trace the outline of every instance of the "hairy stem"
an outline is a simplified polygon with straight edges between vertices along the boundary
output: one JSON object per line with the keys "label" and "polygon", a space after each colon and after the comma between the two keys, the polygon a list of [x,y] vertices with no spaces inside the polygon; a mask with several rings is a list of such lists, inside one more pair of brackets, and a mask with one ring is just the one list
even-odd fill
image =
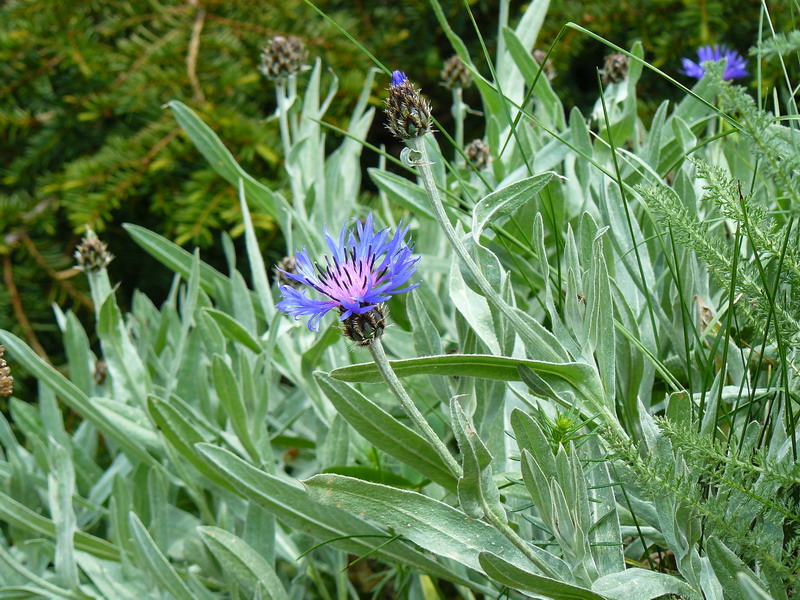
{"label": "hairy stem", "polygon": [[285,83],[281,80],[276,80],[276,93],[278,110],[279,122],[284,160],[288,160],[291,147],[291,142],[288,121],[288,112]]}
{"label": "hairy stem", "polygon": [[456,163],[462,160],[461,155],[464,149],[464,130],[465,108],[462,97],[462,89],[459,85],[452,89],[452,113],[455,124],[455,155],[454,159]]}
{"label": "hairy stem", "polygon": [[431,445],[454,476],[461,477],[462,471],[457,462],[408,395],[391,366],[387,357],[380,338],[376,338],[368,345],[374,361],[379,371],[404,410],[425,438]]}

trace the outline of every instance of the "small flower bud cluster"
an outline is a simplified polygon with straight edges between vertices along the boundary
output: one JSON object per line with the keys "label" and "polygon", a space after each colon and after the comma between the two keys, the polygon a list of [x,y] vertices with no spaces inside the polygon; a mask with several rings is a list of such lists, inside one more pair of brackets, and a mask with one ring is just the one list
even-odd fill
{"label": "small flower bud cluster", "polygon": [[472,83],[472,75],[458,55],[454,55],[445,61],[440,76],[442,81],[442,85],[449,89],[462,88],[469,87]]}
{"label": "small flower bud cluster", "polygon": [[627,55],[620,53],[613,53],[605,57],[602,72],[602,81],[604,85],[611,83],[617,83],[622,81],[627,78],[629,70],[629,59]]}
{"label": "small flower bud cluster", "polygon": [[5,349],[1,344],[0,347],[0,396],[10,396],[13,392],[13,378],[9,367],[3,356]]}
{"label": "small flower bud cluster", "polygon": [[374,341],[382,336],[385,328],[385,317],[384,304],[382,303],[377,305],[368,312],[361,314],[353,314],[345,319],[342,323],[342,327],[343,335],[355,342],[357,346],[367,347]]}
{"label": "small flower bud cluster", "polygon": [[490,158],[490,150],[487,144],[480,139],[475,139],[465,147],[465,154],[468,161],[477,169],[481,169],[488,165]]}
{"label": "small flower bud cluster", "polygon": [[532,54],[533,58],[539,66],[544,64],[543,68],[544,74],[551,82],[556,77],[557,73],[552,61],[545,62],[547,52],[540,49],[535,49]]}
{"label": "small flower bud cluster", "polygon": [[277,36],[271,40],[261,53],[261,63],[259,70],[268,78],[276,80],[285,78],[296,73],[302,69],[308,54],[302,41],[297,36]]}
{"label": "small flower bud cluster", "polygon": [[275,265],[274,272],[275,281],[280,285],[288,285],[297,289],[300,285],[298,282],[287,275],[295,274],[297,273],[296,260],[294,256],[286,256]]}
{"label": "small flower bud cluster", "polygon": [[79,269],[85,271],[96,271],[107,268],[108,264],[113,260],[114,256],[108,252],[107,245],[103,242],[90,230],[81,241],[76,248],[74,255]]}
{"label": "small flower bud cluster", "polygon": [[394,136],[401,140],[412,139],[420,137],[431,131],[432,121],[430,104],[411,83],[403,72],[393,71],[385,111],[388,118],[387,126]]}

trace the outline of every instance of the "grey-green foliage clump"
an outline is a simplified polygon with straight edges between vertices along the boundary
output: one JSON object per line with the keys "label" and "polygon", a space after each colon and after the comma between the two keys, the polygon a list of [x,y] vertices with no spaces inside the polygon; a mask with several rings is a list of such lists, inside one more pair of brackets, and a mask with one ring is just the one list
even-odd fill
{"label": "grey-green foliage clump", "polygon": [[[454,93],[454,118],[480,120],[489,157],[477,167],[446,132],[413,137],[399,158],[361,144],[377,115],[369,101],[374,73],[368,74],[345,131],[324,122],[332,85],[320,60],[276,83],[279,134],[290,184],[285,195],[246,173],[213,130],[183,102],[169,102],[171,114],[212,168],[238,195],[247,263],[240,265],[230,236],[220,238],[229,266],[224,273],[142,226],[125,226],[135,243],[175,274],[170,295],[160,307],[138,292],[125,313],[102,260],[86,271],[95,311],[97,347],[72,312],[55,311],[68,363],[57,370],[11,332],[0,332],[10,368],[24,367],[40,382],[36,399],[11,398],[9,418],[0,417],[0,598],[422,598],[533,597],[559,600],[786,599],[797,593],[797,438],[795,261],[792,156],[778,156],[791,150],[795,131],[748,102],[743,91],[722,85],[713,69],[674,108],[663,102],[649,125],[637,117],[637,83],[645,65],[640,45],[631,48],[628,76],[603,88],[592,116],[565,110],[531,53],[547,7],[529,4],[515,28],[505,27],[490,72],[478,68],[434,1],[434,13],[480,93],[479,114]],[[287,257],[302,246],[321,263],[329,248],[323,229],[367,215],[392,230],[402,218],[411,228],[419,263],[413,292],[392,296],[384,336],[355,349],[329,314],[318,333],[280,313],[278,288],[259,250],[254,213],[270,215],[285,237]],[[367,207],[358,178],[362,160],[380,193]]]}

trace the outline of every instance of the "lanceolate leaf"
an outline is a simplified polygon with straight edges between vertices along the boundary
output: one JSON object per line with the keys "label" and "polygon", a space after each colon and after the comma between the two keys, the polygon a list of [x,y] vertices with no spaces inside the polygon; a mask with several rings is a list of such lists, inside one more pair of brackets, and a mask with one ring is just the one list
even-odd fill
{"label": "lanceolate leaf", "polygon": [[480,563],[487,575],[498,582],[521,591],[532,592],[554,600],[607,600],[607,598],[596,593],[591,590],[532,573],[517,566],[490,552],[482,552],[479,557]]}
{"label": "lanceolate leaf", "polygon": [[331,379],[327,374],[316,372],[315,377],[323,391],[338,411],[356,431],[374,446],[420,472],[424,476],[452,491],[456,490],[456,481],[428,442],[413,430],[400,422],[360,393],[344,383]]}
{"label": "lanceolate leaf", "polygon": [[[460,583],[466,582],[428,557],[400,542],[385,543],[391,536],[386,531],[334,506],[325,506],[311,500],[305,491],[286,481],[256,468],[228,451],[209,444],[197,444],[196,448],[205,459],[209,466],[230,482],[239,496],[253,501],[264,507],[295,532],[303,532],[322,542],[326,542],[355,554],[372,554],[390,561],[397,561],[427,573]],[[332,474],[325,477],[337,477]]]}
{"label": "lanceolate leaf", "polygon": [[270,563],[239,537],[223,529],[216,527],[200,527],[198,531],[204,543],[219,561],[225,574],[231,577],[238,583],[248,596],[254,594],[256,588],[259,583],[263,584],[268,600],[288,600],[289,598],[274,569]]}
{"label": "lanceolate leaf", "polygon": [[535,197],[549,182],[556,173],[548,171],[509,185],[490,194],[478,202],[473,211],[473,217],[472,232],[475,242],[479,244],[480,236],[489,223],[501,216],[510,214]]}
{"label": "lanceolate leaf", "polygon": [[482,521],[472,519],[462,512],[442,502],[418,493],[333,474],[315,475],[303,482],[312,499],[323,504],[345,508],[349,512],[360,515],[389,527],[434,554],[450,558],[475,569],[480,569],[478,554],[483,551],[491,551],[503,556],[515,564],[528,568],[529,564],[523,554],[495,529]]}

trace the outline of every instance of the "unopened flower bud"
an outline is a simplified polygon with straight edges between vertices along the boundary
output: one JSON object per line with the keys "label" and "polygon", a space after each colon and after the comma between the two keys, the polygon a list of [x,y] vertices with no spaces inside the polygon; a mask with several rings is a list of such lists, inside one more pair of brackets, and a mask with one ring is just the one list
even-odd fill
{"label": "unopened flower bud", "polygon": [[393,71],[385,111],[388,118],[387,128],[399,139],[403,140],[421,137],[431,131],[432,120],[430,104],[411,83],[402,71]]}
{"label": "unopened flower bud", "polygon": [[617,83],[622,81],[628,76],[629,68],[629,59],[627,55],[620,53],[613,53],[605,57],[602,72],[602,80],[604,85],[611,83]]}
{"label": "unopened flower bud", "polygon": [[539,66],[543,66],[544,75],[550,80],[552,80],[556,77],[557,73],[551,60],[545,61],[547,55],[546,51],[539,49],[535,49],[532,54],[534,59]]}
{"label": "unopened flower bud", "polygon": [[0,396],[10,396],[13,392],[13,382],[14,380],[11,374],[10,368],[3,357],[5,349],[1,344],[0,347]]}
{"label": "unopened flower bud", "polygon": [[472,75],[466,66],[458,55],[454,55],[445,61],[440,76],[442,81],[442,85],[449,89],[469,87],[472,83]]}
{"label": "unopened flower bud", "polygon": [[465,147],[465,154],[468,161],[477,169],[481,169],[487,165],[490,159],[490,151],[488,145],[480,139],[475,139]]}
{"label": "unopened flower bud", "polygon": [[296,260],[294,256],[286,256],[275,265],[274,272],[275,281],[277,282],[279,286],[286,285],[297,288],[302,284],[288,276],[297,273]]}
{"label": "unopened flower bud", "polygon": [[89,230],[86,235],[77,246],[74,255],[79,269],[85,271],[95,271],[107,268],[108,264],[113,260],[114,256],[108,252],[107,245],[99,239],[93,231]]}
{"label": "unopened flower bud", "polygon": [[342,323],[343,335],[355,342],[357,346],[368,346],[375,340],[382,336],[385,328],[385,319],[384,304],[382,303],[377,305],[366,313],[360,314],[353,314],[346,318]]}
{"label": "unopened flower bud", "polygon": [[97,361],[95,365],[94,376],[94,380],[97,385],[102,385],[105,381],[108,374],[108,366],[106,361],[101,359]]}
{"label": "unopened flower bud", "polygon": [[277,36],[271,40],[261,53],[261,63],[259,70],[267,77],[271,79],[283,79],[301,70],[307,57],[307,52],[302,41],[297,36]]}

